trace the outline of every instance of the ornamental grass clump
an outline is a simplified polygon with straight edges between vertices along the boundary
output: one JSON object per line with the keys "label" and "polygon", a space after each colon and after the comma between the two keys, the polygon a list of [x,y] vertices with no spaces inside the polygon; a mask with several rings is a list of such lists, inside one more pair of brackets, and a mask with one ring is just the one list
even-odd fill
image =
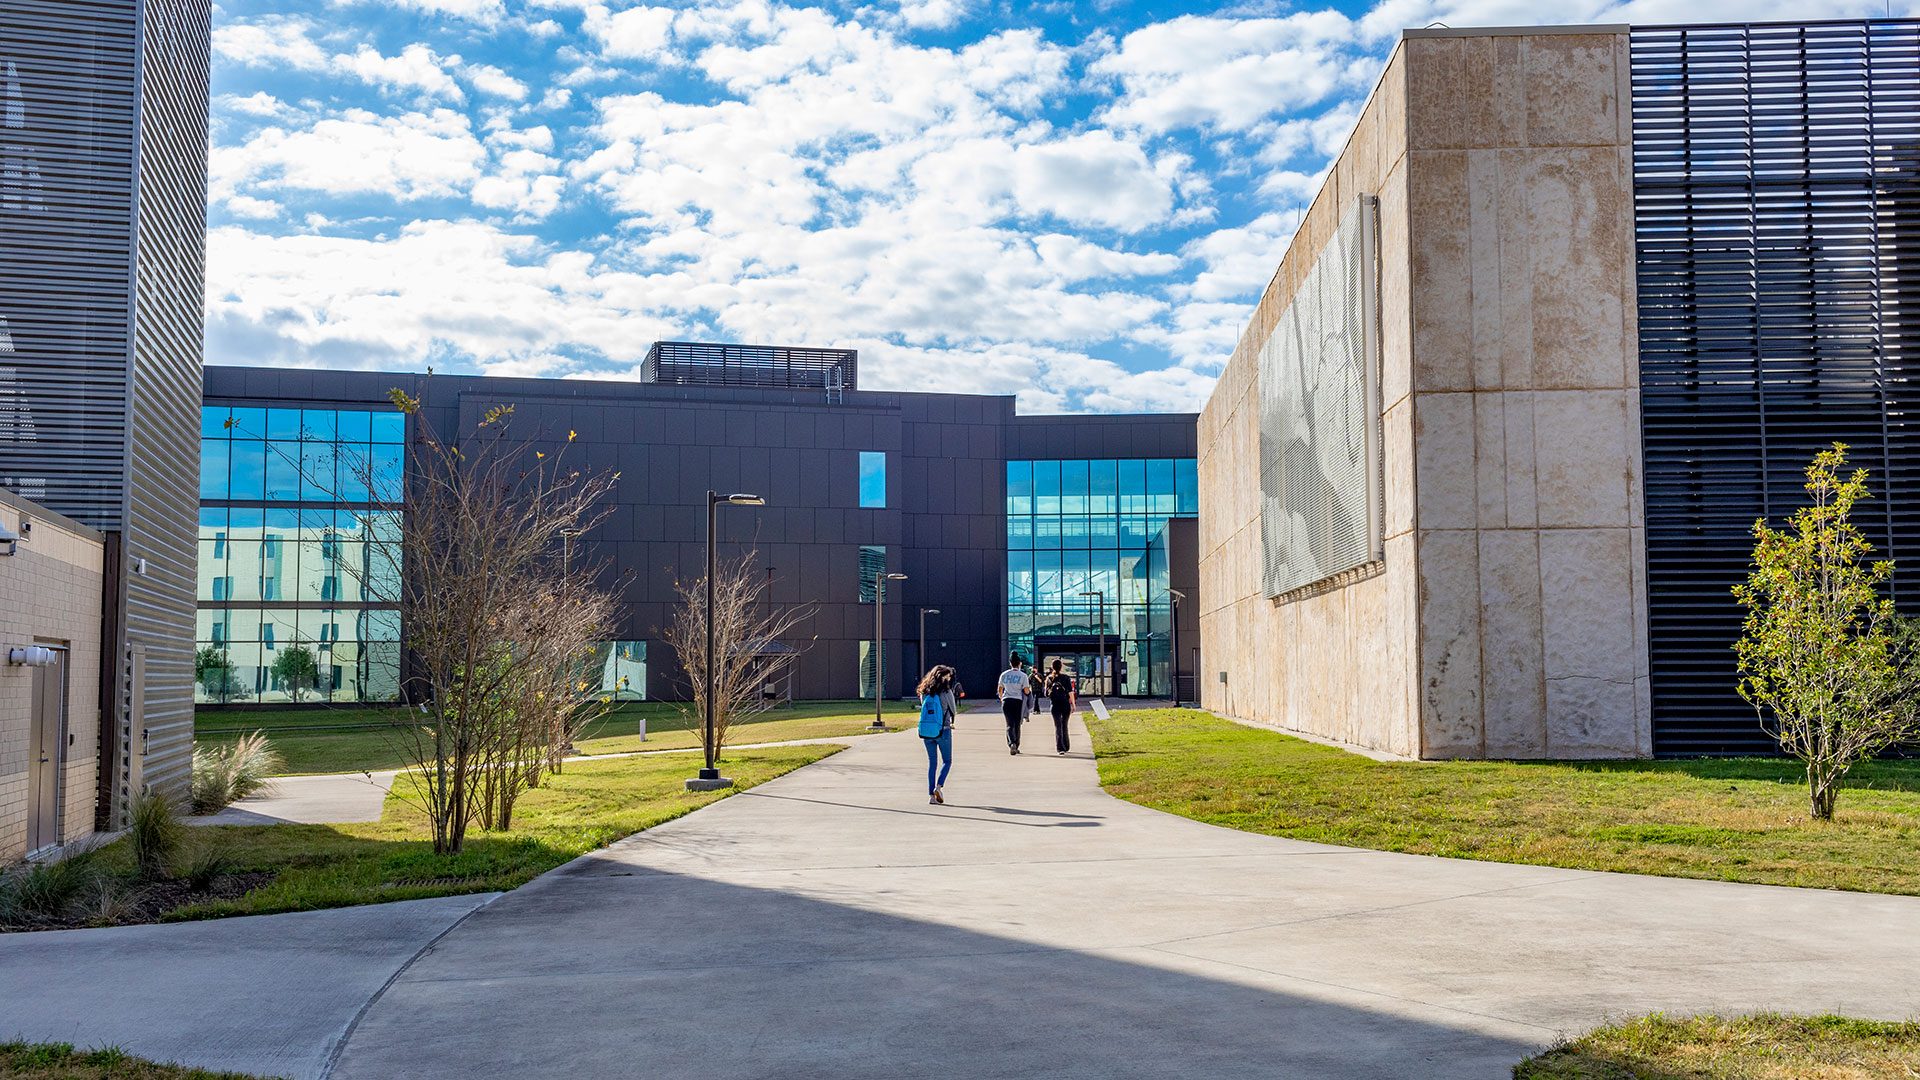
{"label": "ornamental grass clump", "polygon": [[1893,573],[1892,561],[1867,562],[1874,549],[1849,519],[1853,504],[1868,496],[1865,468],[1843,479],[1847,445],[1837,443],[1818,453],[1806,471],[1806,489],[1812,501],[1792,514],[1786,530],[1774,530],[1761,519],[1752,528],[1755,544],[1750,576],[1732,592],[1748,612],[1738,643],[1739,694],[1755,707],[1763,728],[1776,738],[1783,751],[1805,763],[1812,818],[1831,821],[1842,781],[1855,762],[1920,735],[1920,633],[1898,615],[1881,590]]}
{"label": "ornamental grass clump", "polygon": [[147,792],[134,799],[129,817],[128,842],[141,880],[150,882],[168,879],[186,843],[188,827],[176,813],[173,799],[161,792]]}
{"label": "ornamental grass clump", "polygon": [[267,789],[273,776],[285,769],[284,759],[271,745],[263,732],[256,731],[229,745],[196,746],[192,761],[191,800],[193,814],[214,814],[235,801]]}

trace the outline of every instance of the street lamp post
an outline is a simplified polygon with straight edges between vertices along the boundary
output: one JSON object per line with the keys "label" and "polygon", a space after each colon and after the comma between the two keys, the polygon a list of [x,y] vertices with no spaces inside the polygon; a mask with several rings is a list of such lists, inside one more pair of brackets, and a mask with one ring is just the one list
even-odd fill
{"label": "street lamp post", "polygon": [[929,614],[941,614],[940,609],[922,607],[920,611],[919,624],[919,653],[920,665],[923,670],[930,669],[926,652],[925,618]]}
{"label": "street lamp post", "polygon": [[712,790],[731,786],[731,780],[721,777],[716,767],[715,726],[716,691],[715,658],[715,580],[717,569],[716,509],[719,504],[757,506],[764,505],[765,500],[760,496],[749,494],[720,495],[711,489],[707,493],[707,529],[705,598],[704,711],[704,732],[705,766],[699,772],[697,778],[686,781],[687,790]]}
{"label": "street lamp post", "polygon": [[899,573],[886,573],[876,568],[875,577],[875,608],[876,614],[874,648],[875,671],[874,684],[876,707],[875,719],[869,730],[884,730],[885,726],[882,716],[884,673],[884,650],[882,618],[885,582],[891,580],[907,580],[907,575]]}
{"label": "street lamp post", "polygon": [[1104,591],[1100,590],[1079,592],[1080,596],[1094,596],[1098,601],[1099,641],[1099,658],[1097,662],[1100,679],[1101,695],[1105,696],[1111,693],[1110,682],[1110,668],[1105,645]]}
{"label": "street lamp post", "polygon": [[1180,602],[1186,598],[1183,592],[1168,588],[1171,603],[1170,681],[1172,685],[1173,706],[1178,709],[1180,702],[1178,679],[1178,610]]}

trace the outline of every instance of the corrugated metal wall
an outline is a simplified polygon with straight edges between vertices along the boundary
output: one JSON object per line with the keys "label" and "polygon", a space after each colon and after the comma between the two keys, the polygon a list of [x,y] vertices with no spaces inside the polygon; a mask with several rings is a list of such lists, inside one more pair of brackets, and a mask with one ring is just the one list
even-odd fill
{"label": "corrugated metal wall", "polygon": [[132,368],[125,537],[126,556],[145,560],[146,573],[126,576],[126,640],[145,649],[145,781],[152,787],[184,795],[190,776],[193,735],[193,666],[202,359],[210,5],[206,0],[143,0]]}
{"label": "corrugated metal wall", "polygon": [[[191,753],[191,669],[203,289],[209,6],[204,0],[7,0],[0,10],[0,313],[0,485],[118,537],[127,564],[146,559],[146,574],[122,572],[105,628],[116,657],[104,673],[105,730],[115,735],[104,770],[112,805],[135,778],[184,795]],[[135,647],[142,652],[143,686],[131,687]],[[148,757],[138,764],[130,757],[144,742]],[[138,724],[130,716],[137,701],[145,707]]]}
{"label": "corrugated metal wall", "polygon": [[1905,611],[1920,611],[1920,431],[1909,419],[1920,412],[1914,318],[1920,281],[1915,235],[1914,160],[1920,141],[1920,21],[1875,20],[1828,23],[1636,28],[1631,32],[1636,222],[1654,740],[1657,755],[1764,753],[1775,748],[1738,695],[1733,653],[1743,615],[1729,591],[1747,572],[1756,517],[1778,525],[1805,500],[1802,471],[1817,450],[1837,440],[1850,443],[1854,462],[1871,470],[1873,499],[1855,508],[1855,519],[1881,554],[1899,561],[1894,598]]}
{"label": "corrugated metal wall", "polygon": [[0,10],[0,158],[0,329],[0,485],[102,531],[122,525],[130,312],[128,288],[135,116],[136,12],[134,0],[7,0]]}

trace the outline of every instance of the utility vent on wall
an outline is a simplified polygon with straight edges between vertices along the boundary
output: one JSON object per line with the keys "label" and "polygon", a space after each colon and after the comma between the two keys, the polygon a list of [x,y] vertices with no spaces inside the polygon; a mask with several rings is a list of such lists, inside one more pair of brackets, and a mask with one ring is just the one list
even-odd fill
{"label": "utility vent on wall", "polygon": [[1279,596],[1384,558],[1378,320],[1377,198],[1361,195],[1304,278],[1261,351],[1258,364],[1264,585],[1267,596]]}

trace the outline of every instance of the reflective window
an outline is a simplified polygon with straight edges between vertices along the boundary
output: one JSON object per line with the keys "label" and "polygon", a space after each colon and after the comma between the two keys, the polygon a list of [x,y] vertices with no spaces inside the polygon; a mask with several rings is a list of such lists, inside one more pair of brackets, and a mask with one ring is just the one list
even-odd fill
{"label": "reflective window", "polygon": [[1103,629],[1122,662],[1119,689],[1127,693],[1166,693],[1164,674],[1169,647],[1162,639],[1170,630],[1164,549],[1156,557],[1148,549],[1157,542],[1164,545],[1163,528],[1168,516],[1197,513],[1197,485],[1194,459],[1096,459],[1084,460],[1016,461],[1007,463],[1007,630],[1011,647],[1032,656],[1035,636],[1097,639]]}
{"label": "reflective window", "polygon": [[870,508],[884,508],[886,504],[886,454],[882,452],[870,452],[864,451],[859,453],[859,506]]}
{"label": "reflective window", "polygon": [[874,602],[877,576],[886,572],[886,548],[882,546],[861,545],[858,550],[859,603],[870,603]]}
{"label": "reflective window", "polygon": [[[398,511],[373,504],[399,502],[404,464],[405,416],[393,410],[220,407],[203,408],[198,598],[205,606],[198,614],[198,701],[292,700],[387,701],[397,698],[400,649],[398,613],[376,605],[392,603],[398,588]],[[295,685],[274,664],[294,648],[314,651],[311,686]],[[268,604],[297,604],[301,607],[269,608]]]}

